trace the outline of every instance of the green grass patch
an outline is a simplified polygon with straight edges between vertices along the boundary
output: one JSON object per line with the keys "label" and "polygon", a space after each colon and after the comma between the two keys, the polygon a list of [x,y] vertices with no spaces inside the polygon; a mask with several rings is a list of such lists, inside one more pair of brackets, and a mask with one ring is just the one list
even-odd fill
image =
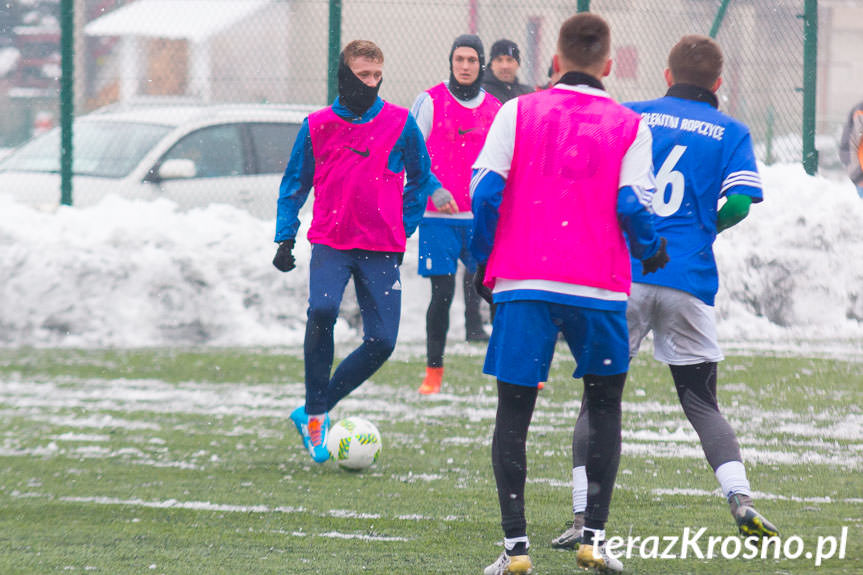
{"label": "green grass patch", "polygon": [[[332,463],[315,465],[303,450],[287,414],[304,400],[302,353],[277,350],[1,350],[0,361],[0,573],[231,574],[478,573],[499,554],[502,535],[489,451],[497,397],[493,380],[481,374],[483,356],[448,355],[443,393],[427,398],[415,393],[424,372],[423,360],[393,360],[333,412],[333,419],[354,414],[372,419],[381,430],[385,448],[378,465],[359,473],[344,472]],[[653,558],[635,555],[623,561],[630,573],[762,574],[861,573],[863,560],[863,364],[836,360],[763,356],[731,356],[719,366],[720,404],[737,432],[759,509],[779,527],[784,537],[798,536],[805,546],[799,559]],[[667,368],[642,354],[633,364],[624,398],[624,449],[607,534],[659,539],[658,554],[667,546],[662,540],[704,527],[703,550],[708,536],[733,537],[735,527],[696,437],[681,411]],[[537,574],[577,573],[574,553],[552,550],[549,544],[570,517],[570,438],[581,395],[581,383],[571,379],[573,365],[561,348],[546,389],[541,392],[529,438],[527,508],[531,553]],[[847,527],[845,558],[832,557],[816,568],[814,555],[819,536],[838,536]]]}

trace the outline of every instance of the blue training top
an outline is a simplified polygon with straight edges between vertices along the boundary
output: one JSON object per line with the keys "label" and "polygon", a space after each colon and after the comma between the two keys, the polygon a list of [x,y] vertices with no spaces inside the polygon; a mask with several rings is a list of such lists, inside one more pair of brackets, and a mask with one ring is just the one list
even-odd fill
{"label": "blue training top", "polygon": [[715,94],[695,86],[675,84],[662,99],[623,104],[640,114],[651,130],[653,138],[653,161],[656,172],[656,190],[653,200],[657,233],[667,239],[670,260],[664,268],[645,276],[638,261],[633,258],[632,277],[634,282],[666,286],[690,293],[709,305],[713,305],[718,287],[718,275],[713,249],[717,231],[717,218],[719,199],[726,195],[741,194],[750,196],[753,202],[762,201],[762,189],[748,128],[742,123],[719,111]]}

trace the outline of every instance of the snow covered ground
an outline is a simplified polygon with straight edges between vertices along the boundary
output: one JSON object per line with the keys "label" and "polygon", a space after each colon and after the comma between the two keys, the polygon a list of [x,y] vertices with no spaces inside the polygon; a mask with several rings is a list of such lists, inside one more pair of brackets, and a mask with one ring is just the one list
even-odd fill
{"label": "snow covered ground", "polygon": [[[50,214],[19,205],[0,191],[0,277],[3,285],[0,300],[0,346],[130,347],[145,346],[294,346],[302,343],[305,321],[309,244],[301,240],[297,247],[298,269],[284,275],[272,267],[274,222],[257,220],[229,206],[218,205],[182,213],[169,202],[141,203],[112,198],[90,209],[62,208]],[[807,176],[799,165],[762,166],[766,202],[754,206],[745,222],[721,235],[716,246],[722,284],[717,301],[720,336],[727,351],[766,349],[835,354],[863,359],[863,204],[851,183]],[[402,271],[404,292],[400,341],[405,349],[420,348],[425,336],[425,311],[429,295],[428,282],[416,274],[416,237],[412,238]],[[359,338],[352,319],[353,291],[349,286],[345,301],[346,319],[338,321],[337,338],[345,343]],[[462,298],[459,293],[453,306],[450,335],[455,341],[463,338]]]}

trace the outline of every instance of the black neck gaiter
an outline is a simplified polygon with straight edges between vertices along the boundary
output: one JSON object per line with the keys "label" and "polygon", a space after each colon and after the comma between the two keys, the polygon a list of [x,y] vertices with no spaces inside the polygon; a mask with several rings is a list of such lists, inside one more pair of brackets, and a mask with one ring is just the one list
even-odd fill
{"label": "black neck gaiter", "polygon": [[606,90],[600,80],[592,75],[581,72],[573,71],[565,73],[556,83],[568,85],[585,85],[602,90]]}
{"label": "black neck gaiter", "polygon": [[477,78],[472,84],[464,85],[458,83],[451,69],[448,87],[453,96],[462,101],[468,101],[474,98],[478,95],[481,88],[483,73],[481,68]]}
{"label": "black neck gaiter", "polygon": [[357,116],[361,116],[369,109],[373,106],[378,96],[379,89],[382,83],[382,79],[376,86],[371,87],[367,85],[354,74],[344,61],[340,59],[338,71],[338,83],[339,99],[340,103]]}
{"label": "black neck gaiter", "polygon": [[666,96],[674,97],[701,102],[706,102],[712,106],[717,109],[719,104],[718,99],[714,92],[691,84],[675,83],[667,91]]}

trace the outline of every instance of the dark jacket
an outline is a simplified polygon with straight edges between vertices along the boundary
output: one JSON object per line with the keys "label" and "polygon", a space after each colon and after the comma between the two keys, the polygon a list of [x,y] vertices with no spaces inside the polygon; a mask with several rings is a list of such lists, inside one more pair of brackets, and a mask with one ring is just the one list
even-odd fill
{"label": "dark jacket", "polygon": [[839,147],[839,155],[842,162],[845,166],[850,179],[859,187],[863,186],[863,152],[860,148],[863,146],[863,102],[859,102],[851,111],[844,128]]}
{"label": "dark jacket", "polygon": [[533,88],[517,82],[512,83],[504,82],[495,77],[489,70],[484,76],[482,87],[502,103],[518,96],[534,92]]}

